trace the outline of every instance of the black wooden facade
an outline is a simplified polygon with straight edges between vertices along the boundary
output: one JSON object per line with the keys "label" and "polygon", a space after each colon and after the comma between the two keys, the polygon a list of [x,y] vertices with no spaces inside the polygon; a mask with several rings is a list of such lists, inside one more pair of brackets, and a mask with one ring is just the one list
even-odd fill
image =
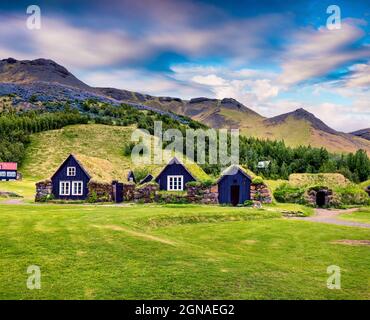
{"label": "black wooden facade", "polygon": [[247,200],[251,199],[250,193],[251,183],[251,178],[241,169],[235,166],[227,170],[226,174],[221,177],[218,182],[219,202],[221,204],[233,204],[231,205],[243,204]]}
{"label": "black wooden facade", "polygon": [[162,190],[168,190],[170,189],[168,185],[168,177],[171,176],[178,176],[182,177],[183,190],[184,189],[185,189],[187,183],[191,181],[195,181],[196,180],[185,167],[182,163],[181,163],[175,158],[173,158],[166,166],[156,178],[155,180],[159,185],[159,189]]}
{"label": "black wooden facade", "polygon": [[73,155],[70,155],[63,163],[51,178],[52,184],[53,194],[55,199],[72,200],[83,200],[87,199],[88,195],[88,184],[91,178],[87,171],[83,167]]}

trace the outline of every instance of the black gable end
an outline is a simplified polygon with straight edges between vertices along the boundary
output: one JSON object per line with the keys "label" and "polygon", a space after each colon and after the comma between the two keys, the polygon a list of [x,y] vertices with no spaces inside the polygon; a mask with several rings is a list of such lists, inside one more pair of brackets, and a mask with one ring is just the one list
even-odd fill
{"label": "black gable end", "polygon": [[[53,194],[56,199],[73,200],[85,200],[88,195],[88,184],[91,178],[89,174],[78,160],[71,154],[62,164],[51,178],[53,191]],[[72,168],[73,174],[69,174],[68,171],[69,166]]]}
{"label": "black gable end", "polygon": [[177,161],[171,161],[161,172],[156,178],[155,181],[159,184],[160,190],[168,190],[167,180],[168,176],[183,176],[183,184],[185,188],[187,182],[194,181],[195,181],[195,179],[189,172],[185,167],[185,166]]}

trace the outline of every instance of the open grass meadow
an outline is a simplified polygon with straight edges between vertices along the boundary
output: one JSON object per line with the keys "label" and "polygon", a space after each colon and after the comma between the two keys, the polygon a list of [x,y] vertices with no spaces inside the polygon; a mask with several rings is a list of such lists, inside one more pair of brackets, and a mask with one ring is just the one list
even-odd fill
{"label": "open grass meadow", "polygon": [[[97,205],[37,205],[33,204],[13,205],[1,204],[0,209],[0,299],[370,299],[369,279],[370,251],[368,246],[348,245],[336,241],[341,240],[370,240],[370,229],[329,225],[284,218],[278,205],[258,209],[191,205],[125,205],[121,206]],[[327,268],[330,264],[341,267],[341,290],[331,290],[327,288]],[[41,267],[41,290],[27,290],[26,282],[29,275],[26,271],[31,264]]]}
{"label": "open grass meadow", "polygon": [[344,214],[340,215],[340,218],[346,220],[358,222],[370,224],[370,207],[363,207],[356,211],[350,214]]}

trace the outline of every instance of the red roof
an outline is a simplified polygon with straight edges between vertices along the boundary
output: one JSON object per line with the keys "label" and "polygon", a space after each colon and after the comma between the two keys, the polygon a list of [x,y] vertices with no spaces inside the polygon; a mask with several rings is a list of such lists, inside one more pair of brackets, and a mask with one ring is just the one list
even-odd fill
{"label": "red roof", "polygon": [[17,170],[17,163],[13,162],[0,162],[0,170]]}

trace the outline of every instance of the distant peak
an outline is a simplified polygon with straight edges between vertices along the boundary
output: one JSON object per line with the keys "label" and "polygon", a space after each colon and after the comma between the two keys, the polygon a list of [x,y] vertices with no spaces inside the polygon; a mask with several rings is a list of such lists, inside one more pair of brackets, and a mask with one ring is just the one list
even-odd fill
{"label": "distant peak", "polygon": [[37,82],[56,83],[64,85],[87,89],[89,87],[75,77],[64,67],[52,60],[48,59],[40,58],[33,60],[18,60],[11,57],[6,59],[0,60],[0,82],[7,83],[32,83]]}
{"label": "distant peak", "polygon": [[294,118],[299,120],[303,120],[309,123],[315,128],[322,131],[333,134],[334,134],[338,133],[333,129],[328,126],[321,120],[314,115],[303,108],[299,108],[295,110],[294,111],[283,114],[280,115],[266,120],[268,124],[278,124],[284,122],[289,118],[287,117],[294,117]]}
{"label": "distant peak", "polygon": [[8,64],[13,64],[17,62],[19,62],[15,59],[10,57],[6,59],[2,59],[1,62],[10,63]]}
{"label": "distant peak", "polygon": [[308,111],[303,108],[298,108],[293,112],[299,112],[310,113]]}

